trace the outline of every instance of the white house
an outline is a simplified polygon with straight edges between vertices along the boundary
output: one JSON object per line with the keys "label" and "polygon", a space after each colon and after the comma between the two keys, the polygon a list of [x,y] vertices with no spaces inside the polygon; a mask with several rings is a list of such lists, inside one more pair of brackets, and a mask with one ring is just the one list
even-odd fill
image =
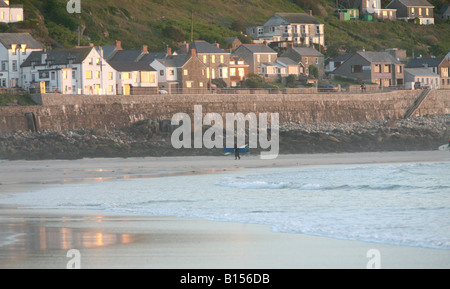
{"label": "white house", "polygon": [[[412,83],[420,82],[420,83],[428,85],[430,88],[435,89],[440,89],[440,76],[437,74],[432,72],[430,69],[426,68],[406,68],[405,71],[405,83],[409,84]],[[414,84],[409,87],[414,88]]]}
{"label": "white house", "polygon": [[68,94],[85,94],[90,95],[97,94],[116,95],[116,71],[105,61],[101,55],[101,51],[91,47],[79,47],[70,49],[50,51],[48,52],[40,51],[32,53],[21,66],[25,77],[24,85],[24,89],[39,88],[45,83],[45,92],[53,91]]}
{"label": "white house", "polygon": [[283,43],[289,42],[294,44],[294,46],[311,46],[314,44],[325,46],[325,41],[324,24],[317,20],[311,13],[307,14],[301,13],[276,13],[262,26],[252,26],[247,28],[247,34],[251,35],[253,38],[261,41],[272,42],[279,42],[278,46],[283,46]]}
{"label": "white house", "polygon": [[29,33],[5,33],[0,35],[0,88],[19,88],[23,87],[23,83],[24,75],[21,66],[31,53],[38,51],[42,51],[42,47]]}
{"label": "white house", "polygon": [[149,65],[157,71],[158,75],[159,88],[166,90],[170,93],[170,90],[177,87],[179,79],[178,74],[178,69],[184,65],[186,61],[186,55],[180,54],[182,55],[167,55],[166,57],[155,60]]}
{"label": "white house", "polygon": [[11,23],[20,22],[24,20],[23,5],[11,5],[9,0],[0,0],[0,23]]}
{"label": "white house", "polygon": [[158,88],[158,76],[156,70],[154,69],[148,64],[140,62],[128,61],[126,62],[109,62],[116,72],[117,94],[127,95],[134,94],[157,94]]}

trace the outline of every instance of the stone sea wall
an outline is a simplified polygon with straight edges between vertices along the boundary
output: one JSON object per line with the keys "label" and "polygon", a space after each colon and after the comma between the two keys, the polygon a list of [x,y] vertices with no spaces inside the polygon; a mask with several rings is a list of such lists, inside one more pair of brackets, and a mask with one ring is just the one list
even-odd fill
{"label": "stone sea wall", "polygon": [[[384,93],[312,94],[222,95],[161,95],[139,96],[89,96],[50,94],[34,96],[44,105],[0,107],[0,133],[8,133],[16,131],[26,131],[34,129],[38,131],[56,131],[86,129],[93,129],[116,130],[141,120],[149,119],[154,120],[171,119],[174,114],[181,112],[192,114],[194,109],[194,105],[201,105],[204,113],[212,112],[221,114],[225,118],[226,113],[279,113],[281,123],[351,122],[401,119],[404,113],[413,103],[421,91],[395,91]],[[414,116],[433,114],[450,114],[450,91],[440,90],[431,92],[416,112]]]}

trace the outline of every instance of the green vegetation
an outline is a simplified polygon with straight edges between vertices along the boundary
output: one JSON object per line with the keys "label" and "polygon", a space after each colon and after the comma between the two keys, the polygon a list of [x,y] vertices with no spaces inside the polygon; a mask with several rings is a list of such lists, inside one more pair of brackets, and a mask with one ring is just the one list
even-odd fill
{"label": "green vegetation", "polygon": [[6,94],[0,94],[0,106],[22,105],[35,105],[37,104],[33,101],[28,93],[12,94],[8,93]]}
{"label": "green vegetation", "polygon": [[[326,51],[321,51],[328,56],[335,56],[344,52],[352,52],[363,49],[370,50],[378,50],[394,47],[404,49],[411,55],[413,42],[416,55],[421,54],[425,57],[433,55],[443,57],[450,49],[450,22],[440,20],[439,10],[448,0],[429,0],[436,6],[435,11],[436,25],[425,26],[399,21],[376,21],[372,22],[358,21],[339,21],[335,14],[336,0],[128,0],[124,1],[102,0],[82,0],[82,14],[69,14],[66,10],[67,0],[14,0],[12,4],[23,4],[25,9],[25,22],[0,26],[0,32],[19,32],[28,31],[48,47],[71,47],[78,44],[78,29],[82,32],[81,45],[86,45],[90,42],[100,45],[112,45],[117,40],[121,40],[125,49],[139,48],[144,44],[148,44],[151,51],[161,51],[168,45],[177,50],[182,42],[191,40],[191,20],[192,14],[194,19],[194,40],[216,41],[226,46],[226,37],[238,37],[244,42],[250,41],[245,36],[245,27],[249,25],[263,24],[274,12],[304,12],[311,9],[314,15],[325,24]],[[382,0],[382,6],[387,5],[391,0]]]}

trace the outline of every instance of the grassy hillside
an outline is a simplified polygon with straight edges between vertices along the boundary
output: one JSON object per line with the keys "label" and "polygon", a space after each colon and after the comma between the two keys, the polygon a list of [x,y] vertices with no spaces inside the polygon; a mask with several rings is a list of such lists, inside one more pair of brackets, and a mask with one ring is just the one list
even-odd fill
{"label": "grassy hillside", "polygon": [[[316,17],[326,24],[326,32],[327,54],[332,56],[345,51],[352,52],[359,49],[376,50],[392,47],[405,48],[410,54],[413,41],[416,54],[441,56],[450,50],[450,23],[438,21],[435,26],[422,26],[401,22],[375,22],[371,23],[358,21],[344,22],[338,21],[334,13],[336,0],[124,0],[120,1],[106,0],[82,0],[82,14],[68,14],[66,10],[66,0],[12,0],[11,4],[24,4],[26,22],[9,25],[0,25],[0,31],[6,32],[29,31],[49,47],[71,47],[78,43],[77,32],[79,26],[83,32],[82,44],[92,43],[104,45],[112,44],[117,40],[121,40],[124,48],[137,48],[146,43],[154,51],[162,50],[167,44],[176,49],[182,41],[189,41],[191,37],[191,13],[194,12],[194,39],[198,39],[225,44],[225,37],[238,36],[242,37],[241,33],[247,25],[264,23],[275,12],[302,12],[311,9]],[[444,4],[445,0],[430,1],[437,6],[436,12]],[[347,1],[339,1],[344,5]],[[384,5],[389,1],[383,0]]]}

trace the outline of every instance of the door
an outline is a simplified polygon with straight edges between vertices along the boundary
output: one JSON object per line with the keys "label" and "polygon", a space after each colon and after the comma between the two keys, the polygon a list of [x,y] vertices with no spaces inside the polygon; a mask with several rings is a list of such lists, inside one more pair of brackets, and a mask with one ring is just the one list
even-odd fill
{"label": "door", "polygon": [[130,95],[131,88],[129,84],[125,84],[123,87],[123,95]]}

